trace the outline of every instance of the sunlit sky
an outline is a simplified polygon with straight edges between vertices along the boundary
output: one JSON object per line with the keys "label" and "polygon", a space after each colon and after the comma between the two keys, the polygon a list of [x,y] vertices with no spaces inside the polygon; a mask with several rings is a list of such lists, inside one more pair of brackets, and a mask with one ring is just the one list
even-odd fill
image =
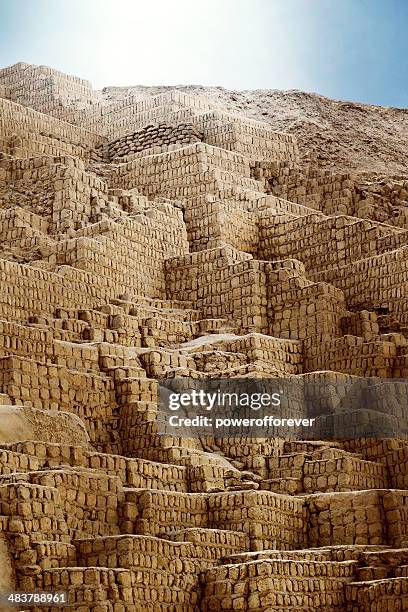
{"label": "sunlit sky", "polygon": [[295,89],[317,92],[331,97],[392,106],[408,107],[408,0],[45,0],[0,0],[0,67],[21,61],[49,65],[62,71],[89,79],[96,88],[111,85],[154,85],[195,84],[223,86],[232,89]]}

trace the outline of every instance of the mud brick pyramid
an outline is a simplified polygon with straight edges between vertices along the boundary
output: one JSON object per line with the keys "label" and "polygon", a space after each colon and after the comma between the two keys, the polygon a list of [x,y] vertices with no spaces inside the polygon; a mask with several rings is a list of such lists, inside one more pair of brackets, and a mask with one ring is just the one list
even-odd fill
{"label": "mud brick pyramid", "polygon": [[159,96],[128,93],[108,99],[85,81],[48,68],[20,63],[0,72],[0,591],[68,590],[72,609],[81,612],[167,611],[389,612],[408,609],[408,443],[403,436],[347,440],[229,439],[206,445],[203,440],[159,435],[157,427],[158,379],[186,376],[194,378],[285,377],[329,384],[358,377],[408,378],[408,217],[404,212],[380,222],[372,217],[369,198],[362,199],[356,176],[331,172],[301,157],[294,135],[274,132],[268,124],[230,113],[213,99],[169,89]]}

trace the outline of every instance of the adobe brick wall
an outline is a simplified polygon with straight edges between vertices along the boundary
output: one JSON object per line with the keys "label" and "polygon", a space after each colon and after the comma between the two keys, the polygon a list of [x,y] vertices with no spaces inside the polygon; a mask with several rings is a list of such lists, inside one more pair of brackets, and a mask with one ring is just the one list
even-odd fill
{"label": "adobe brick wall", "polygon": [[[46,67],[21,63],[0,71],[0,529],[0,589],[68,590],[73,608],[86,612],[117,610],[184,612],[200,610],[336,610],[340,612],[405,609],[408,559],[408,452],[406,420],[408,359],[405,178],[394,178],[389,185],[322,169],[315,159],[301,160],[296,138],[241,115],[233,115],[206,97],[173,91],[143,98],[135,89],[109,97],[93,90],[88,82]],[[277,378],[293,384],[293,393],[281,414],[300,414],[306,395],[309,416],[316,419],[313,439],[236,437],[210,438],[161,434],[158,380],[179,378]],[[359,381],[372,377],[364,407],[349,390]],[[370,418],[389,435],[383,438],[367,438]]]}

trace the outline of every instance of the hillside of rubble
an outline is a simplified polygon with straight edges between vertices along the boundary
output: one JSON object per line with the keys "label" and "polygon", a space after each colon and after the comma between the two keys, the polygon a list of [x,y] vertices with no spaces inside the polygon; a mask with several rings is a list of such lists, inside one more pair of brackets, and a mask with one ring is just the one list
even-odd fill
{"label": "hillside of rubble", "polygon": [[369,179],[381,176],[408,176],[408,109],[392,108],[335,100],[316,94],[293,90],[286,91],[274,90],[235,91],[218,87],[190,86],[169,86],[105,87],[102,92],[103,99],[108,103],[122,99],[131,93],[142,97],[155,95],[171,90],[181,91],[192,94],[205,95],[220,108],[269,123],[274,130],[288,132],[297,137],[301,154],[307,158],[312,154],[321,165],[335,171],[366,173]]}

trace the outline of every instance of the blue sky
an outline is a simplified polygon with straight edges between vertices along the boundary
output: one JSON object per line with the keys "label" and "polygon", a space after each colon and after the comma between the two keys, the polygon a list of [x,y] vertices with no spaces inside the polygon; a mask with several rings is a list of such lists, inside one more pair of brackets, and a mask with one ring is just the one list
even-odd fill
{"label": "blue sky", "polygon": [[20,61],[49,65],[63,71],[89,79],[97,89],[105,85],[158,84],[191,84],[218,85],[234,89],[297,89],[317,92],[330,97],[391,106],[408,107],[408,0],[67,0],[0,0],[0,67]]}

